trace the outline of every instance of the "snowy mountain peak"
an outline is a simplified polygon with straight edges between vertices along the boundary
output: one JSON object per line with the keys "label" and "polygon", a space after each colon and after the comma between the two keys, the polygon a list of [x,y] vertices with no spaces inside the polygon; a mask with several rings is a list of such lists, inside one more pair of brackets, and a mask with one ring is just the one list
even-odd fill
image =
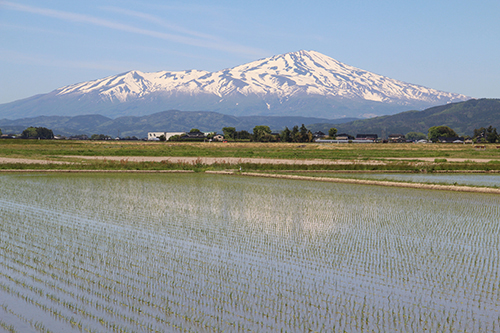
{"label": "snowy mountain peak", "polygon": [[[108,116],[143,115],[170,109],[215,111],[232,115],[295,115],[331,118],[350,117],[364,117],[387,114],[414,109],[422,109],[432,106],[467,100],[467,96],[440,91],[400,81],[369,72],[343,63],[316,51],[301,50],[258,60],[234,67],[212,72],[200,70],[145,72],[136,70],[100,79],[75,84],[58,89],[44,96],[43,101],[36,101],[35,109],[21,106],[24,113],[43,112],[49,114],[69,112],[82,114],[97,113]],[[58,102],[60,106],[58,111],[52,111]],[[70,112],[64,104],[72,105]]]}
{"label": "snowy mountain peak", "polygon": [[133,71],[106,78],[63,87],[56,92],[60,95],[97,93],[102,99],[121,102],[144,97],[152,93],[183,93],[191,95],[207,94],[223,98],[229,95],[239,94],[244,96],[255,95],[274,95],[280,98],[301,95],[314,95],[366,100],[389,103],[404,103],[415,101],[443,103],[464,100],[467,96],[443,92],[392,79],[347,65],[318,52],[302,50],[255,61],[232,68],[211,73],[206,71],[193,70],[172,72],[165,71],[150,73]]}
{"label": "snowy mountain peak", "polygon": [[142,97],[151,93],[166,90],[168,90],[178,82],[188,82],[210,72],[193,70],[186,71],[172,72],[164,71],[149,73],[134,70],[128,72],[102,79],[95,80],[67,86],[56,90],[57,95],[97,93],[101,98],[116,101],[123,102]]}

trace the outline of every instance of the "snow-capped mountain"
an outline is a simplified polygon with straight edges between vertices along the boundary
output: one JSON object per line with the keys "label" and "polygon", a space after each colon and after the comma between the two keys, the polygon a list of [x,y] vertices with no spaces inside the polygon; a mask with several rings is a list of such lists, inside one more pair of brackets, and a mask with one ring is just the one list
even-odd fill
{"label": "snow-capped mountain", "polygon": [[[172,72],[164,71],[149,73],[132,71],[118,75],[63,87],[48,94],[0,106],[0,116],[5,114],[5,106],[22,102],[37,113],[31,115],[70,115],[95,113],[113,117],[125,115],[143,115],[170,109],[215,111],[233,115],[294,115],[332,118],[380,115],[466,100],[467,96],[440,91],[392,79],[350,66],[315,51],[298,51],[259,60],[232,68],[214,72],[194,70]],[[18,113],[17,118],[28,116],[19,105],[13,105]]]}

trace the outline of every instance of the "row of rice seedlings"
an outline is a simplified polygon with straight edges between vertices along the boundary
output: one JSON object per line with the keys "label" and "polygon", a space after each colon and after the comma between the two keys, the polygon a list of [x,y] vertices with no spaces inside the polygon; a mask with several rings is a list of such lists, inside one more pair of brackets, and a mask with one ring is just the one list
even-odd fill
{"label": "row of rice seedlings", "polygon": [[[133,319],[128,318],[124,318],[125,320],[135,322]],[[139,307],[139,309],[138,311],[143,315],[145,314],[143,310],[142,312]],[[57,276],[55,276],[52,272],[51,276],[52,278],[56,278],[57,280]],[[59,288],[57,288],[59,292],[64,291],[63,289]],[[107,312],[109,312],[113,313],[113,311],[110,311],[107,306],[106,309],[108,309]],[[103,286],[104,285],[99,282],[98,283],[99,286]],[[25,284],[24,281],[22,284],[24,288]],[[87,301],[87,305],[89,303],[88,299]],[[73,295],[71,292],[70,294],[73,296]],[[132,304],[132,308],[134,307]],[[74,307],[70,308],[73,309]],[[93,303],[92,300],[91,303]],[[41,279],[36,279],[39,280]],[[122,304],[125,305],[127,304]],[[33,268],[32,266],[31,268]],[[30,289],[32,289],[31,287]],[[131,296],[130,294],[129,296]]]}
{"label": "row of rice seedlings", "polygon": [[[48,333],[52,332],[51,330],[47,329],[45,325],[41,322],[25,316],[24,314],[28,312],[26,308],[23,309],[22,313],[19,313],[13,310],[9,305],[4,303],[0,306],[4,312],[2,316],[3,319],[10,323],[6,323],[2,320],[0,320],[0,326],[12,333],[19,332],[25,332],[29,330],[29,327],[39,332]],[[75,320],[72,325],[77,325]],[[11,324],[14,320],[15,324]],[[32,313],[29,314],[32,315]]]}
{"label": "row of rice seedlings", "polygon": [[[307,262],[307,254],[304,254],[304,257],[302,258],[301,259],[306,262]],[[266,248],[267,250],[267,247],[271,247],[272,249],[272,247],[271,243],[266,243],[268,244],[269,244]],[[255,251],[255,247],[254,245],[252,249]],[[258,244],[260,243],[256,243],[259,245],[262,245],[262,243]],[[258,292],[261,289],[257,289]],[[265,246],[267,244],[265,243],[264,243]],[[180,236],[184,236],[183,234]],[[298,279],[297,283],[299,281]],[[260,229],[259,231],[261,231]]]}

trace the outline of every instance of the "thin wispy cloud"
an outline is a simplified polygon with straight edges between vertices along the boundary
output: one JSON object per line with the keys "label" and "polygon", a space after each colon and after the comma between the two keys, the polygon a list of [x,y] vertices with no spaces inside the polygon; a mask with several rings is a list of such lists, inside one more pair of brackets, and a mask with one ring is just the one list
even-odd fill
{"label": "thin wispy cloud", "polygon": [[100,7],[101,9],[116,13],[138,18],[146,21],[177,32],[195,37],[216,41],[222,41],[222,39],[214,36],[199,32],[188,29],[168,22],[156,16],[149,14],[117,7],[108,6],[106,7]]}
{"label": "thin wispy cloud", "polygon": [[[222,43],[218,41],[210,40],[213,38],[207,35],[202,40],[200,34],[192,32],[190,34],[198,38],[140,28],[135,26],[130,25],[93,16],[63,11],[44,8],[25,5],[4,1],[0,1],[0,5],[7,9],[35,14],[47,17],[50,17],[74,23],[83,23],[131,33],[138,34],[151,37],[187,45],[234,53],[251,55],[252,56],[260,56],[266,53],[265,51],[241,45],[235,44]],[[143,13],[143,18],[155,19],[156,18]],[[136,12],[135,15],[141,15]]]}

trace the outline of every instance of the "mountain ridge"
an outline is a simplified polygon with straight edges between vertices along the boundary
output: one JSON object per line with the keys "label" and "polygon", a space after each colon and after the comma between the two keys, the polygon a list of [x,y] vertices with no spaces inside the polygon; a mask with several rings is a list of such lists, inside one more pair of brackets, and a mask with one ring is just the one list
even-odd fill
{"label": "mountain ridge", "polygon": [[466,100],[468,96],[445,92],[393,79],[348,65],[315,51],[301,51],[274,56],[214,72],[200,70],[145,72],[135,70],[100,79],[77,83],[57,89],[49,93],[10,103],[0,105],[0,117],[10,118],[43,115],[71,115],[95,113],[110,117],[131,115],[140,116],[168,109],[197,110],[212,111],[230,115],[304,116],[328,118],[365,117],[394,113],[410,109],[421,109],[431,106]]}
{"label": "mountain ridge", "polygon": [[88,135],[97,134],[102,134],[114,136],[134,136],[142,138],[147,136],[147,132],[162,131],[188,131],[193,128],[197,128],[205,132],[216,131],[221,134],[223,127],[234,127],[238,130],[246,130],[251,132],[254,126],[261,125],[266,125],[277,131],[282,129],[286,126],[290,127],[317,122],[327,122],[331,121],[338,122],[354,120],[348,118],[341,120],[335,120],[318,118],[302,117],[247,116],[239,117],[212,112],[200,111],[187,111],[169,110],[153,114],[139,117],[133,116],[126,116],[113,119],[100,115],[83,115],[71,117],[67,116],[40,116],[32,118],[23,118],[14,120],[0,119],[0,128],[4,134],[11,133],[21,133],[26,127],[45,127],[53,130],[54,134],[58,134],[68,136],[84,134]]}
{"label": "mountain ridge", "polygon": [[500,99],[473,99],[463,102],[453,103],[429,108],[422,111],[411,110],[393,115],[382,116],[369,119],[362,119],[342,124],[334,124],[334,122],[310,124],[310,128],[314,131],[321,130],[323,131],[335,126],[339,132],[352,134],[363,133],[372,133],[381,136],[385,136],[398,133],[403,134],[415,131],[427,134],[429,127],[443,125],[451,127],[458,135],[473,135],[474,129],[478,129],[484,127],[492,126],[500,129]]}
{"label": "mountain ridge", "polygon": [[252,116],[238,117],[214,112],[198,111],[186,111],[170,110],[140,117],[132,116],[126,116],[113,119],[101,115],[59,116],[43,116],[13,120],[5,119],[0,119],[0,127],[3,133],[18,133],[30,126],[51,128],[55,134],[69,135],[84,134],[98,134],[145,137],[147,132],[154,131],[188,131],[192,128],[198,128],[203,131],[214,131],[221,132],[223,127],[234,127],[238,130],[244,130],[251,131],[255,125],[269,125],[273,131],[282,130],[286,125],[290,128],[297,125],[305,124],[307,128],[314,132],[319,130],[325,133],[332,127],[336,127],[339,133],[347,133],[354,135],[361,133],[372,133],[381,136],[398,133],[404,134],[415,131],[426,133],[431,126],[445,125],[451,127],[460,135],[472,135],[475,128],[492,126],[500,129],[500,99],[473,99],[464,102],[454,103],[429,108],[422,111],[411,110],[396,114],[366,119],[359,119],[352,121],[352,118],[332,119],[301,117]]}

